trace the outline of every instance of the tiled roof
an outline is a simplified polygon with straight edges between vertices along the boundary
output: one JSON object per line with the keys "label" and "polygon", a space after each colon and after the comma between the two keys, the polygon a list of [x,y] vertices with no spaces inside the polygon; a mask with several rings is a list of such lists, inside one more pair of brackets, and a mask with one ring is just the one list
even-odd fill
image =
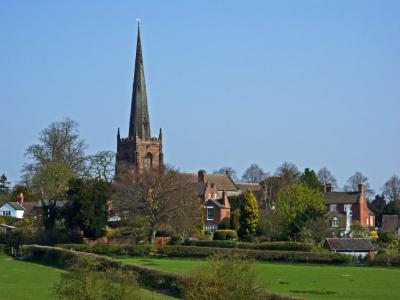
{"label": "tiled roof", "polygon": [[240,190],[244,191],[249,190],[253,192],[262,190],[262,188],[260,184],[256,183],[236,183],[236,184],[240,189]]}
{"label": "tiled roof", "polygon": [[36,207],[38,202],[23,202],[22,206],[24,207],[26,211],[30,212]]}
{"label": "tiled roof", "polygon": [[327,205],[328,204],[351,204],[358,203],[359,199],[359,193],[357,192],[327,192],[323,193],[323,195],[325,197]]}
{"label": "tiled roof", "polygon": [[347,239],[331,238],[327,238],[326,240],[326,244],[330,250],[339,251],[370,251],[374,250],[374,248],[370,240],[371,239],[350,239],[352,238]]}
{"label": "tiled roof", "polygon": [[[216,187],[218,191],[239,191],[239,188],[228,175],[224,174],[207,174],[207,182],[210,184],[215,184]],[[201,182],[198,182],[198,175],[193,173],[182,173],[191,185],[192,183],[195,187],[196,185],[196,190],[200,196],[204,192],[205,186],[205,184]]]}
{"label": "tiled roof", "polygon": [[397,215],[383,215],[382,220],[381,231],[384,232],[389,232],[396,233],[398,229],[399,225],[399,216]]}
{"label": "tiled roof", "polygon": [[8,204],[16,210],[25,210],[24,207],[22,207],[20,203],[16,202],[7,202],[4,204]]}

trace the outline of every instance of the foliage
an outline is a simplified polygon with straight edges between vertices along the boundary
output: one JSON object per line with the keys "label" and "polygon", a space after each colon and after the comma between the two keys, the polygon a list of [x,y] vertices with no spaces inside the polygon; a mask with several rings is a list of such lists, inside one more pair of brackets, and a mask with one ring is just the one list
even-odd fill
{"label": "foliage", "polygon": [[383,187],[383,193],[389,201],[395,201],[400,200],[400,178],[396,175],[394,175],[386,181]]}
{"label": "foliage", "polygon": [[138,283],[135,272],[119,269],[105,269],[93,259],[91,260],[81,258],[77,258],[67,272],[61,274],[61,279],[59,283],[56,287],[56,293],[59,299],[72,300],[105,300],[114,299],[116,300],[141,299]]}
{"label": "foliage", "polygon": [[309,187],[310,188],[320,191],[322,190],[323,186],[323,184],[321,183],[314,170],[310,170],[309,168],[306,168],[300,177],[300,183],[302,183]]}
{"label": "foliage", "polygon": [[378,236],[378,232],[375,230],[373,230],[369,232],[369,238],[374,239],[376,239],[380,236]]}
{"label": "foliage", "polygon": [[223,167],[222,167],[219,169],[214,171],[213,174],[225,174],[229,176],[232,180],[236,182],[238,180],[236,171],[231,167],[227,166]]}
{"label": "foliage", "polygon": [[291,184],[282,189],[279,193],[276,200],[276,209],[274,213],[274,220],[279,228],[279,233],[282,238],[287,239],[292,239],[296,240],[300,238],[302,231],[308,227],[306,226],[312,222],[317,222],[319,218],[324,218],[326,211],[325,202],[320,192],[310,188],[302,184]]}
{"label": "foliage", "polygon": [[225,241],[213,240],[209,241],[201,240],[185,240],[185,245],[188,246],[209,247],[226,248],[239,248],[243,249],[264,250],[292,251],[311,251],[314,245],[297,242],[287,241],[274,242],[252,243],[248,243],[229,241]]}
{"label": "foliage", "polygon": [[7,194],[10,190],[10,183],[4,173],[0,177],[0,194]]}
{"label": "foliage", "polygon": [[247,168],[242,176],[242,180],[245,182],[250,183],[258,183],[262,181],[267,175],[261,167],[256,164],[251,164],[250,167]]}
{"label": "foliage", "polygon": [[20,184],[16,184],[11,191],[10,199],[13,201],[18,198],[21,193],[22,193],[24,197],[24,201],[28,201],[27,202],[35,200],[31,190],[27,185]]}
{"label": "foliage", "polygon": [[400,254],[379,254],[375,256],[373,260],[370,261],[371,266],[372,265],[383,266],[394,266],[399,267],[400,265]]}
{"label": "foliage", "polygon": [[115,170],[115,153],[112,151],[101,151],[93,155],[86,157],[85,161],[85,165],[84,176],[88,178],[94,178],[103,180],[110,184],[114,176]]}
{"label": "foliage", "polygon": [[153,254],[156,250],[153,245],[148,244],[136,245],[109,244],[60,244],[56,246],[66,249],[72,249],[77,251],[93,253],[101,255],[116,256],[148,256]]}
{"label": "foliage", "polygon": [[288,162],[284,162],[283,164],[278,167],[275,173],[275,176],[279,176],[282,180],[282,186],[284,186],[298,182],[300,176],[300,172],[295,164]]}
{"label": "foliage", "polygon": [[225,217],[225,218],[221,220],[221,221],[218,225],[218,229],[222,230],[225,229],[231,229],[231,224],[230,219],[229,217]]}
{"label": "foliage", "polygon": [[357,170],[353,175],[349,177],[344,187],[344,190],[350,192],[358,191],[359,185],[362,184],[365,186],[365,193],[367,197],[369,197],[373,196],[374,191],[370,188],[370,185],[367,177]]}
{"label": "foliage", "polygon": [[367,238],[369,233],[369,230],[367,226],[365,226],[361,225],[359,221],[353,221],[350,228],[350,236],[353,238]]}
{"label": "foliage", "polygon": [[255,234],[256,227],[259,221],[259,214],[257,201],[253,193],[248,189],[244,194],[244,198],[241,204],[239,221],[240,223],[239,235],[243,238],[250,234]]}
{"label": "foliage", "polygon": [[74,229],[76,225],[83,231],[85,236],[91,238],[96,238],[104,236],[107,222],[107,201],[109,197],[110,188],[110,184],[102,180],[95,179],[89,180],[76,179],[70,182],[70,188],[68,192],[71,202],[66,208],[66,221],[70,229]]}
{"label": "foliage", "polygon": [[230,228],[236,231],[239,231],[240,227],[240,210],[238,209],[234,209],[236,210],[233,210],[231,215],[230,222]]}
{"label": "foliage", "polygon": [[376,226],[380,227],[381,225],[383,213],[386,205],[386,203],[384,195],[383,194],[381,195],[376,195],[374,200],[368,205],[369,207],[375,215]]}
{"label": "foliage", "polygon": [[337,180],[336,179],[330,171],[325,167],[324,167],[320,169],[317,174],[319,181],[323,184],[330,184],[332,187],[337,188],[338,188]]}
{"label": "foliage", "polygon": [[190,278],[184,288],[185,299],[205,300],[246,299],[252,300],[255,299],[261,299],[260,291],[256,284],[256,277],[250,262],[241,260],[236,258],[220,258],[216,256],[208,259],[207,263],[199,266],[195,268],[189,278]]}
{"label": "foliage", "polygon": [[234,230],[224,229],[226,230],[218,230],[214,232],[213,239],[216,240],[237,240],[237,232]]}

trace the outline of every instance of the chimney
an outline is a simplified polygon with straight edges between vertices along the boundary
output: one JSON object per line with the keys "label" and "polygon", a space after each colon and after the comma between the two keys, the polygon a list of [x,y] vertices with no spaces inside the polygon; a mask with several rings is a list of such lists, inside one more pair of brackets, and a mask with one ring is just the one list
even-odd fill
{"label": "chimney", "polygon": [[333,188],[331,184],[330,183],[326,183],[324,186],[325,192],[333,192]]}
{"label": "chimney", "polygon": [[358,186],[358,191],[360,195],[364,195],[365,191],[365,187],[363,183],[360,183]]}
{"label": "chimney", "polygon": [[17,202],[19,202],[21,204],[25,203],[24,202],[24,196],[22,192],[17,196]]}
{"label": "chimney", "polygon": [[231,208],[228,198],[226,190],[223,190],[222,195],[222,199],[223,203],[222,204],[227,208]]}
{"label": "chimney", "polygon": [[199,170],[198,173],[198,182],[202,182],[204,183],[208,181],[207,174],[208,173],[204,170]]}

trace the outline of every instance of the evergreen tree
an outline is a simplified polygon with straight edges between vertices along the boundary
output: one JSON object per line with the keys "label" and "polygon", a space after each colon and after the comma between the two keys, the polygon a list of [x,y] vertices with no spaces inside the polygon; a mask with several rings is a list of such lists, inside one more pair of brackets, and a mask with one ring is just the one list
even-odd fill
{"label": "evergreen tree", "polygon": [[310,188],[320,191],[322,190],[323,186],[323,184],[321,183],[314,170],[309,170],[311,169],[307,168],[303,171],[305,172],[300,176],[300,182],[306,185]]}
{"label": "evergreen tree", "polygon": [[2,174],[0,177],[0,193],[1,193],[5,194],[9,192],[10,188],[10,183],[5,175],[6,174]]}
{"label": "evergreen tree", "polygon": [[256,230],[256,227],[259,221],[259,213],[258,206],[256,198],[253,193],[248,189],[244,194],[243,202],[241,204],[239,221],[240,225],[239,235],[243,238],[250,234],[254,234]]}

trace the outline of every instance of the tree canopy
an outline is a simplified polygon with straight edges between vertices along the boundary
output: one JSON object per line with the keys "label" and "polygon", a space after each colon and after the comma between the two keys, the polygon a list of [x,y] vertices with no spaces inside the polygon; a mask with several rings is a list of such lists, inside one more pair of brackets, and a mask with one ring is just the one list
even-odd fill
{"label": "tree canopy", "polygon": [[249,234],[254,234],[256,230],[256,227],[259,222],[259,213],[258,206],[256,198],[250,190],[246,190],[244,194],[241,204],[240,209],[240,215],[239,219],[240,227],[239,233],[242,238],[246,237]]}

